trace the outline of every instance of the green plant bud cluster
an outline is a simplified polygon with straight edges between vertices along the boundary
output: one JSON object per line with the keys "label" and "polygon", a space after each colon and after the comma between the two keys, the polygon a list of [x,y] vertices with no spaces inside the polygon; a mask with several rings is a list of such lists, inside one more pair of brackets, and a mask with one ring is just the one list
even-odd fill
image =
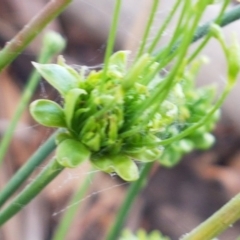
{"label": "green plant bud cluster", "polygon": [[144,230],[143,229],[139,229],[136,233],[137,234],[133,234],[130,230],[126,229],[124,230],[123,231],[121,237],[120,236],[119,240],[170,240],[170,238],[162,235],[159,231],[156,230],[149,233],[148,233]]}
{"label": "green plant bud cluster", "polygon": [[[162,139],[169,138],[175,136],[197,122],[201,121],[201,119],[207,115],[210,108],[212,108],[216,88],[213,86],[207,86],[197,89],[194,88],[192,76],[189,79],[189,74],[186,75],[182,81],[181,88],[184,89],[184,97],[182,98],[182,102],[178,104],[180,114],[179,119],[178,117],[179,122],[173,124],[168,127],[166,131],[157,135]],[[220,116],[220,110],[217,110],[202,126],[193,131],[185,137],[179,140],[177,140],[166,146],[162,155],[159,159],[159,162],[166,167],[171,167],[177,164],[181,160],[182,156],[190,152],[195,149],[203,150],[207,149],[213,145],[215,141],[215,137],[210,133],[213,129]]]}
{"label": "green plant bud cluster", "polygon": [[164,83],[164,77],[156,73],[153,80],[146,84],[145,77],[155,72],[158,65],[149,54],[142,55],[131,67],[127,67],[129,51],[119,51],[112,55],[109,60],[108,66],[98,71],[87,73],[84,67],[79,73],[66,64],[63,59],[59,58],[58,64],[34,64],[39,73],[55,88],[59,91],[63,99],[62,107],[56,102],[42,99],[33,102],[30,107],[30,111],[35,120],[44,126],[57,127],[62,129],[56,140],[57,146],[56,157],[60,164],[66,167],[75,167],[86,160],[90,160],[95,167],[107,173],[116,172],[123,180],[132,181],[138,179],[139,173],[136,162],[149,162],[157,160],[167,166],[172,166],[177,163],[183,154],[189,152],[194,148],[204,149],[208,147],[215,141],[209,132],[217,119],[215,115],[202,127],[190,134],[185,138],[171,143],[166,146],[161,145],[161,141],[178,134],[201,119],[212,106],[212,102],[214,95],[212,88],[204,88],[196,90],[193,83],[193,77],[185,77],[184,74],[172,84],[172,88],[163,100],[159,100],[153,93]]}

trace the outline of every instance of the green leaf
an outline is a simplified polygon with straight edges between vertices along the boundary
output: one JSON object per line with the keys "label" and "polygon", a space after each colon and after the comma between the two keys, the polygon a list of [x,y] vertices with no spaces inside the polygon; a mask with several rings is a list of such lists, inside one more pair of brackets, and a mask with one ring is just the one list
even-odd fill
{"label": "green leaf", "polygon": [[164,150],[159,147],[160,148],[154,148],[143,147],[135,149],[131,151],[128,151],[127,153],[128,155],[136,160],[143,162],[150,162],[160,159],[158,158],[162,155],[163,151]]}
{"label": "green leaf", "polygon": [[56,64],[41,64],[33,62],[34,66],[41,75],[44,78],[56,89],[57,89],[62,96],[66,95],[68,91],[74,88],[78,88],[79,83],[78,78],[74,75],[66,68]]}
{"label": "green leaf", "polygon": [[117,155],[112,159],[113,161],[113,167],[115,171],[120,177],[126,181],[134,181],[138,179],[139,177],[139,173],[138,168],[134,161],[131,160],[128,156],[122,155]]}
{"label": "green leaf", "polygon": [[49,127],[66,127],[63,109],[56,103],[52,101],[48,100],[40,99],[42,100],[37,100],[31,103],[30,108],[30,112],[33,117],[36,121],[42,125]]}
{"label": "green leaf", "polygon": [[77,88],[74,88],[67,92],[66,96],[65,97],[64,113],[65,112],[67,126],[71,129],[72,129],[72,122],[74,115],[76,107],[78,103],[78,101],[81,95],[85,95],[88,93],[85,90]]}
{"label": "green leaf", "polygon": [[111,56],[109,60],[108,72],[107,73],[109,77],[113,77],[122,78],[124,75],[126,71],[127,58],[130,52],[131,51],[118,51]]}
{"label": "green leaf", "polygon": [[62,166],[70,168],[74,168],[81,164],[83,162],[89,159],[91,154],[91,153],[83,144],[76,140],[72,139],[66,139],[58,145],[56,153],[57,160]]}
{"label": "green leaf", "polygon": [[214,143],[215,142],[215,138],[212,134],[205,132],[207,133],[205,133],[201,135],[196,136],[195,138],[195,135],[192,139],[195,145],[195,148],[203,150],[209,149]]}
{"label": "green leaf", "polygon": [[178,151],[176,151],[173,147],[169,146],[164,152],[162,156],[159,159],[160,164],[165,167],[170,168],[174,166],[181,160],[182,155],[183,154]]}
{"label": "green leaf", "polygon": [[129,71],[127,75],[124,79],[122,83],[124,89],[128,89],[133,86],[135,82],[138,82],[139,78],[141,78],[143,76],[143,72],[146,70],[146,66],[148,66],[151,60],[150,56],[147,54],[143,54],[132,67]]}
{"label": "green leaf", "polygon": [[94,166],[99,169],[103,171],[108,173],[112,173],[114,172],[118,174],[123,180],[128,181],[134,181],[138,179],[139,177],[139,172],[137,166],[134,161],[131,160],[128,156],[122,155],[117,155],[113,156],[109,156],[99,157],[91,161]]}

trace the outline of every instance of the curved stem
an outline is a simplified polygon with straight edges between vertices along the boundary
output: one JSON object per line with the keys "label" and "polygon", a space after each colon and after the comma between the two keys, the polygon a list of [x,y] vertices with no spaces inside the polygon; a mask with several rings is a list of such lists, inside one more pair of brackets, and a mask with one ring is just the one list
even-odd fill
{"label": "curved stem", "polygon": [[144,53],[144,49],[146,45],[146,44],[149,34],[154,18],[157,11],[158,10],[159,0],[154,0],[152,6],[152,7],[149,18],[148,19],[147,25],[145,29],[145,30],[140,47],[139,47],[136,59],[137,59]]}
{"label": "curved stem", "polygon": [[55,137],[57,133],[55,133],[40,147],[38,149],[32,156],[15,174],[8,182],[4,189],[0,192],[0,207],[4,204],[9,197],[13,194],[30,175],[46,158],[54,149],[55,147]]}
{"label": "curved stem", "polygon": [[[189,63],[195,58],[208,42],[211,37],[211,35],[209,31],[205,34],[205,38],[202,42],[197,48],[191,55],[188,59],[187,62],[188,63]],[[221,21],[223,15],[226,9],[229,4],[229,0],[225,0],[223,4],[219,15],[214,22],[217,24],[219,24]]]}
{"label": "curved stem", "polygon": [[129,211],[130,208],[135,198],[140,191],[143,187],[149,172],[153,164],[152,162],[144,165],[144,167],[143,167],[139,178],[136,182],[132,183],[128,190],[127,195],[124,202],[118,212],[118,215],[116,216],[116,220],[114,224],[111,228],[111,229],[106,238],[106,240],[116,240],[118,237],[122,229],[122,227],[126,218],[127,218]]}
{"label": "curved stem", "polygon": [[[219,26],[223,27],[235,21],[240,19],[240,5],[236,7],[235,7],[232,9],[223,14],[223,15],[220,21],[218,22]],[[192,43],[193,43],[199,40],[203,37],[208,34],[211,24],[218,21],[218,16],[217,18],[210,21],[203,25],[198,27],[192,39]],[[172,47],[171,52],[171,54],[175,52],[178,47],[180,42],[179,41]],[[157,56],[155,55],[161,54],[161,53],[164,48],[160,48],[162,49],[157,50],[154,55]]]}
{"label": "curved stem", "polygon": [[210,240],[216,237],[228,228],[238,220],[240,219],[240,193],[233,198],[225,205],[218,211],[188,234],[186,234],[180,239],[183,240]]}
{"label": "curved stem", "polygon": [[155,48],[157,45],[163,34],[163,33],[175,14],[177,9],[179,8],[179,6],[182,2],[183,1],[176,0],[173,6],[173,7],[168,15],[165,19],[157,33],[149,48],[148,47],[148,52],[151,53],[152,53]]}
{"label": "curved stem", "polygon": [[[226,12],[222,17],[218,24],[219,24],[219,26],[223,27],[239,19],[240,19],[240,5]],[[212,23],[216,22],[218,20],[216,19],[213,20],[199,27],[194,35],[192,42],[195,42],[200,39],[207,34]]]}
{"label": "curved stem", "polygon": [[10,41],[6,43],[5,47],[0,51],[0,71],[14,60],[26,47],[46,26],[49,23],[61,13],[67,6],[73,0],[51,0],[26,26]]}
{"label": "curved stem", "polygon": [[25,189],[17,196],[13,200],[7,207],[0,212],[0,226],[2,225],[13,216],[28,204],[36,195],[40,193],[42,189],[46,187],[47,184],[51,182],[64,168],[64,167],[59,164],[54,158],[31,183],[25,187]]}

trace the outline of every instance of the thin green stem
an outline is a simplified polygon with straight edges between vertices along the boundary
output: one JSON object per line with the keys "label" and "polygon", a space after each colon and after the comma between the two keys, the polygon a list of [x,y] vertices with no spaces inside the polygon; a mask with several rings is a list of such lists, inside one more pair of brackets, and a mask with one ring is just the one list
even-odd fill
{"label": "thin green stem", "polygon": [[[223,15],[220,21],[219,22],[219,26],[223,27],[239,19],[240,19],[240,6],[237,6],[223,14]],[[203,25],[198,27],[196,31],[192,40],[192,44],[193,43],[199,40],[203,37],[208,34],[210,27],[212,23],[216,22],[216,21],[218,17],[210,21]],[[174,53],[179,46],[179,42],[178,42],[176,43],[175,43],[171,50],[171,54]],[[164,48],[160,48],[162,49],[157,50],[155,54],[161,56],[162,52],[163,52]]]}
{"label": "thin green stem", "polygon": [[[188,29],[187,28],[189,25],[190,20],[192,16],[191,11],[192,6],[191,5],[191,1],[186,0],[183,5],[181,13],[176,26],[172,37],[170,41],[166,47],[162,48],[159,52],[154,55],[154,58],[151,64],[155,62],[159,62],[159,66],[157,67],[153,73],[147,75],[144,82],[147,85],[154,77],[157,74],[165,67],[166,67],[170,60],[172,60],[174,56],[176,56],[180,50],[180,48],[176,49],[174,53],[172,53],[172,49],[175,45],[175,44],[182,34],[185,33],[182,39],[186,39]],[[161,87],[159,87],[163,89],[165,83],[163,83]]]}
{"label": "thin green stem", "polygon": [[181,2],[183,1],[177,0],[176,1],[172,9],[162,24],[154,39],[151,44],[148,50],[149,53],[152,53],[158,43],[160,39],[163,34],[164,30],[165,30],[169,23],[172,19],[176,12],[176,11],[179,7],[180,3],[183,3]]}
{"label": "thin green stem", "polygon": [[[142,111],[148,107],[145,106],[153,106],[154,102],[158,99],[158,103],[162,101],[170,90],[171,89],[171,85],[174,78],[177,74],[177,71],[181,71],[181,69],[184,65],[183,66],[184,61],[183,60],[189,44],[192,37],[194,33],[194,30],[201,16],[201,13],[204,10],[200,11],[199,10],[199,14],[196,17],[194,22],[192,26],[187,34],[186,39],[183,39],[183,40],[180,47],[181,51],[180,51],[178,60],[174,66],[170,73],[162,83],[161,81],[161,86],[158,87],[153,95],[150,100],[145,102],[145,104],[140,107],[138,113]],[[156,144],[167,145],[186,136],[201,126],[205,124],[205,123],[212,115],[222,104],[229,93],[232,87],[228,86],[227,86],[219,99],[216,104],[213,108],[202,120],[188,128],[184,131],[177,135],[171,138],[164,140]],[[202,6],[203,10],[206,7],[207,1],[204,2],[206,3],[202,2]],[[131,134],[135,131],[139,131],[139,129],[133,129],[132,131],[131,129]],[[124,137],[128,136],[130,132],[125,132]],[[220,19],[218,17],[216,21]],[[165,92],[163,95],[163,91]]]}
{"label": "thin green stem", "polygon": [[42,171],[30,184],[26,186],[24,190],[16,196],[8,206],[0,212],[0,226],[2,225],[23,208],[37,195],[41,192],[43,188],[45,188],[47,184],[51,182],[64,168],[64,167],[59,164],[55,159],[52,159],[51,161]]}
{"label": "thin green stem", "polygon": [[5,47],[0,51],[0,71],[12,62],[26,47],[46,26],[49,23],[55,18],[70,4],[72,0],[51,0],[26,26],[10,41],[6,43]]}
{"label": "thin green stem", "polygon": [[[223,27],[239,19],[240,19],[240,5],[226,12],[222,17],[221,21],[219,22],[219,26]],[[207,34],[212,23],[213,23],[217,20],[215,19],[199,27],[194,35],[192,42],[196,42],[197,41]]]}
{"label": "thin green stem", "polygon": [[[211,36],[210,32],[207,32],[206,36],[205,38],[195,51],[194,51],[190,57],[188,58],[187,63],[190,63],[200,52],[208,42],[210,40]],[[213,21],[217,24],[219,24],[220,23],[224,13],[226,9],[229,4],[229,0],[225,0],[221,9],[220,12],[219,16]]]}
{"label": "thin green stem", "polygon": [[107,75],[107,73],[109,61],[110,56],[112,55],[115,41],[117,29],[121,7],[122,0],[116,0],[115,8],[114,10],[112,24],[110,30],[110,31],[107,42],[107,46],[104,59],[103,77],[103,79],[106,79]]}
{"label": "thin green stem", "polygon": [[132,183],[128,190],[127,195],[124,201],[124,202],[118,212],[115,223],[114,224],[111,228],[106,238],[106,240],[114,240],[118,239],[118,237],[122,229],[124,222],[127,217],[132,204],[138,193],[140,192],[144,185],[149,172],[150,171],[153,164],[154,163],[148,163],[143,166],[139,179],[136,182]]}
{"label": "thin green stem", "polygon": [[[204,1],[200,7],[199,5],[199,12],[197,12],[195,18],[193,19],[193,23],[190,27],[189,25],[190,20],[186,25],[185,30],[183,30],[185,36],[184,37],[179,48],[179,55],[177,60],[175,64],[168,75],[156,88],[150,97],[145,103],[140,106],[138,110],[133,117],[132,121],[132,125],[137,120],[144,110],[148,109],[148,108],[154,104],[158,103],[159,105],[163,102],[162,93],[164,91],[166,91],[166,95],[168,94],[174,81],[178,75],[182,70],[185,63],[184,60],[187,51],[198,23],[207,4],[207,1]],[[187,12],[188,16],[192,13],[191,9]],[[158,68],[157,67],[155,74],[157,73]],[[189,3],[191,2],[187,1],[185,2],[191,4]]]}
{"label": "thin green stem", "polygon": [[152,7],[149,18],[148,19],[147,25],[145,29],[145,30],[141,43],[140,47],[139,47],[136,59],[137,59],[143,54],[144,50],[149,34],[151,28],[156,12],[158,8],[159,2],[159,0],[154,0],[152,6]]}
{"label": "thin green stem", "polygon": [[[223,27],[235,21],[240,19],[240,6],[237,6],[223,14],[223,15],[220,21],[218,22],[219,26]],[[196,31],[192,40],[192,44],[193,43],[199,40],[203,37],[208,34],[210,27],[212,23],[217,22],[218,17],[208,22],[203,25],[198,27]],[[174,52],[179,45],[179,43],[178,43],[172,48],[172,52]],[[160,54],[162,51],[162,49],[160,49],[159,52]]]}
{"label": "thin green stem", "polygon": [[160,62],[159,68],[160,70],[167,65],[168,62],[169,64],[169,57],[172,57],[173,55],[177,55],[177,49],[172,55],[172,48],[173,48],[175,44],[181,36],[186,37],[182,34],[185,33],[186,33],[187,25],[189,25],[189,22],[192,17],[191,14],[189,17],[190,12],[192,9],[192,5],[191,1],[189,1],[185,0],[176,26],[172,37],[170,41],[166,47],[162,49],[159,53],[155,55],[155,57],[154,61],[159,62]]}
{"label": "thin green stem", "polygon": [[32,156],[15,174],[8,182],[4,189],[0,192],[0,208],[22,184],[30,175],[46,158],[54,149],[55,147],[55,141],[56,133],[55,133],[41,146],[38,149]]}
{"label": "thin green stem", "polygon": [[197,227],[189,233],[184,235],[181,239],[182,240],[211,240],[216,237],[223,232],[228,228],[233,225],[236,221],[240,219],[240,194],[238,194],[219,210],[204,222]]}
{"label": "thin green stem", "polygon": [[[32,96],[33,95],[41,77],[37,71],[35,70],[34,69],[30,76],[28,82],[22,95],[20,101],[14,114],[6,130],[0,143],[0,166],[3,161],[3,160],[8,148],[14,132],[20,118],[22,114],[29,102]],[[64,43],[64,40],[59,36],[55,36],[55,33],[47,33],[44,38],[43,47],[38,58],[38,62],[42,63],[46,63],[50,61],[53,56],[63,50],[63,48],[65,44],[60,44],[61,45],[56,47],[56,43],[52,42],[55,40],[59,40],[59,37],[61,41]]]}
{"label": "thin green stem", "polygon": [[80,205],[81,201],[86,193],[91,183],[92,179],[94,175],[94,170],[87,175],[87,176],[77,192],[74,194],[69,204],[68,205],[67,209],[64,210],[65,212],[56,230],[52,239],[53,240],[65,240],[66,238],[66,236],[69,230],[73,220],[75,216]]}
{"label": "thin green stem", "polygon": [[152,147],[161,145],[163,146],[171,144],[171,143],[179,140],[190,134],[195,130],[199,128],[205,124],[212,116],[221,106],[225,100],[229,93],[232,89],[233,86],[229,85],[227,85],[222,94],[219,98],[218,100],[211,110],[198,122],[194,124],[190,127],[186,129],[180,133],[179,134],[167,139],[161,141],[155,144],[149,144],[147,143],[144,145],[148,146],[152,146]]}

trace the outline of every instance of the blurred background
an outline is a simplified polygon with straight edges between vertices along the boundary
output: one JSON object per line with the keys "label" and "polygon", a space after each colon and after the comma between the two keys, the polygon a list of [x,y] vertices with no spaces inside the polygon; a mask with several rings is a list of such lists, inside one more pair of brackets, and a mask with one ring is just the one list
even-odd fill
{"label": "blurred background", "polygon": [[[135,201],[126,225],[134,231],[140,227],[149,231],[158,229],[175,240],[183,234],[188,232],[213,213],[240,191],[240,85],[235,90],[229,98],[223,109],[223,117],[214,131],[217,140],[214,146],[207,152],[196,151],[185,157],[179,165],[172,169],[164,169],[156,163],[149,176],[149,180],[142,193]],[[102,63],[114,5],[114,1],[108,0],[75,0],[48,28],[62,34],[67,40],[67,47],[63,54],[69,64],[89,66],[96,66]],[[74,170],[66,170],[56,179],[34,200],[22,211],[0,229],[0,240],[50,240],[62,214],[67,207],[71,194],[79,188],[83,180],[91,171],[90,167],[86,164]],[[128,186],[115,176],[111,176],[98,172],[92,181],[88,193],[82,201],[66,240],[104,240],[107,231],[114,220],[116,213],[124,198]],[[2,136],[15,110],[23,89],[32,70],[31,61],[35,60],[41,48],[41,44],[43,33],[6,69],[0,75],[1,82],[0,93],[0,137]],[[4,186],[10,177],[47,138],[52,133],[52,129],[44,128],[35,123],[27,110],[21,119],[3,165],[0,169],[0,190]],[[120,20],[115,50],[124,49],[129,49],[136,52],[152,0],[124,0]],[[0,0],[0,46],[2,47],[33,17],[43,8],[47,1],[39,0],[32,1],[28,0]],[[210,46],[203,52],[211,57],[211,65],[204,69],[199,76],[198,85],[214,82],[221,87],[224,83],[222,77],[225,73],[224,59],[216,43],[212,42]],[[33,99],[42,98],[60,100],[58,94],[42,80],[35,94]],[[153,31],[158,27],[171,8],[172,1],[163,0],[160,5]],[[235,240],[240,234],[240,225],[236,224],[222,235],[220,239]],[[230,37],[230,32],[235,31],[240,40],[240,20],[228,26],[224,30],[226,37]],[[203,21],[212,19],[217,12],[218,6],[210,6]],[[165,44],[171,35],[174,21],[167,30],[159,47]],[[236,6],[238,1],[233,1],[230,7]],[[34,175],[28,180],[28,184],[33,179]]]}

